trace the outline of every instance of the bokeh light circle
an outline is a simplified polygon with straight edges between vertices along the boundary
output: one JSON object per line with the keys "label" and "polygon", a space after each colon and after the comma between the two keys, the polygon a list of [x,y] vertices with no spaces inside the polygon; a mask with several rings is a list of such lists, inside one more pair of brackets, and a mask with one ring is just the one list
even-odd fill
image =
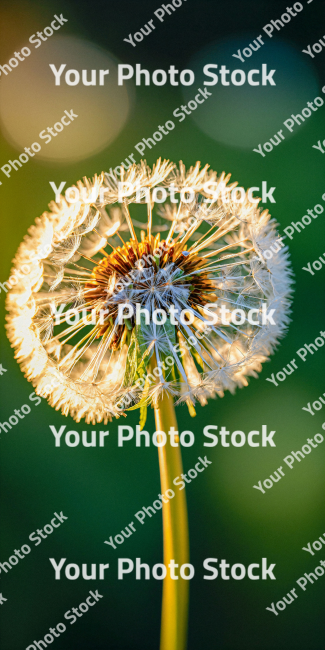
{"label": "bokeh light circle", "polygon": [[[199,128],[210,137],[221,143],[238,148],[254,148],[267,141],[283,127],[283,122],[293,114],[299,113],[306,105],[308,101],[313,101],[320,91],[315,69],[293,45],[283,41],[267,42],[249,57],[242,62],[233,56],[248,46],[257,37],[248,34],[237,38],[233,38],[209,45],[194,56],[187,66],[195,71],[196,87],[206,88],[212,95],[192,113],[191,117]],[[213,81],[203,74],[203,68],[208,63],[217,64],[220,68],[210,70],[218,74],[223,63],[231,71],[240,69],[246,72],[253,69],[262,69],[262,63],[267,64],[267,72],[275,69],[274,80],[277,85],[253,86],[247,84],[240,86],[222,86],[220,81],[214,86],[204,86],[203,81]],[[193,100],[193,86],[182,88],[185,101]],[[300,130],[294,130],[292,134],[285,128],[285,138],[290,137]]]}
{"label": "bokeh light circle", "polygon": [[[0,120],[5,137],[14,147],[22,151],[36,141],[41,145],[41,150],[36,158],[53,162],[71,162],[84,159],[106,148],[118,135],[127,121],[134,94],[133,85],[117,86],[117,60],[112,54],[83,39],[75,37],[54,35],[36,49],[31,46],[31,54],[6,76],[1,74]],[[61,120],[65,110],[74,112],[78,116],[49,142],[40,138],[40,133]],[[70,86],[65,83],[65,73],[72,69],[80,72],[80,81],[78,85]],[[55,77],[48,64],[54,64],[56,69],[65,64],[60,86],[55,85]],[[82,83],[82,70],[87,70],[87,79],[91,80],[91,70],[97,70],[95,86],[87,86]],[[104,85],[99,85],[99,69],[110,71],[105,77]]]}

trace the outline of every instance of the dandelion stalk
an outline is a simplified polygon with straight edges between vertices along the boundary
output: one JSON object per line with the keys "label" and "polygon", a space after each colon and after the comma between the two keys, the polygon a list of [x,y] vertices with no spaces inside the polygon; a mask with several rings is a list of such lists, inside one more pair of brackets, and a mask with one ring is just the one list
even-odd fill
{"label": "dandelion stalk", "polygon": [[[167,576],[163,582],[163,588],[160,650],[185,650],[186,645],[188,610],[188,600],[189,582],[183,579],[173,580],[169,577],[168,565],[172,559],[180,566],[189,562],[189,544],[187,510],[185,490],[177,490],[174,498],[163,504],[162,512],[163,518],[163,535],[164,563],[168,571]],[[180,446],[172,447],[168,441],[166,445],[158,448],[161,486],[161,493],[164,494],[173,484],[173,479],[183,473]],[[166,394],[155,409],[156,430],[168,432],[173,425],[177,431],[177,422],[172,397]]]}

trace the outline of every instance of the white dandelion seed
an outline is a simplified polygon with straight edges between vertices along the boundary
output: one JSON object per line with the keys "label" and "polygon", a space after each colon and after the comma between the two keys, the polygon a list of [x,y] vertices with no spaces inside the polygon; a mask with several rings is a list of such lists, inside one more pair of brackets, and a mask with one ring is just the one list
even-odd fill
{"label": "white dandelion seed", "polygon": [[[191,413],[196,400],[203,405],[210,399],[246,385],[248,376],[256,377],[264,362],[285,334],[288,326],[292,280],[287,248],[282,246],[269,260],[262,254],[278,240],[275,222],[266,210],[262,211],[246,197],[240,205],[231,199],[231,193],[236,184],[229,184],[230,175],[219,175],[198,163],[189,169],[159,159],[151,170],[144,161],[122,172],[121,178],[102,174],[91,181],[85,178],[77,184],[80,200],[70,205],[62,198],[37,220],[20,246],[14,259],[12,273],[28,260],[29,271],[7,295],[7,333],[25,376],[33,383],[36,393],[46,397],[51,405],[79,421],[82,417],[88,422],[106,422],[123,414],[130,408],[158,402],[167,394],[188,405]],[[120,323],[118,319],[118,308],[121,303],[146,307],[151,315],[157,308],[166,313],[165,323],[139,323],[132,317]],[[153,187],[173,185],[178,202],[174,205],[168,201],[157,211],[166,223],[154,224]],[[247,316],[240,326],[230,320],[210,325],[204,306],[214,304],[211,313],[219,315],[224,306],[231,311],[242,308]],[[120,181],[142,190],[141,207],[144,216],[139,222],[132,219],[130,209],[137,200],[136,191],[125,191],[122,204],[117,205]],[[274,324],[261,320],[263,304],[274,311]],[[206,194],[207,181],[221,190],[212,199]],[[73,308],[79,317],[72,324],[66,322],[65,313]],[[258,309],[257,323],[253,326],[248,319],[249,309]],[[190,187],[196,195],[191,203],[185,203],[184,193]],[[169,313],[172,306],[179,311],[174,324]],[[188,322],[181,320],[179,314],[184,309],[190,315]],[[49,252],[44,254],[46,244]]]}

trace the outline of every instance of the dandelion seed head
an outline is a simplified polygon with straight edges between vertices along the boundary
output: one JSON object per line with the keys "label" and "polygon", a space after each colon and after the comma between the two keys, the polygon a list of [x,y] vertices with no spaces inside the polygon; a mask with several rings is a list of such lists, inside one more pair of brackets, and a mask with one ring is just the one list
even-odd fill
{"label": "dandelion seed head", "polygon": [[[84,418],[87,423],[107,422],[124,414],[129,409],[158,403],[166,393],[190,408],[197,402],[204,406],[208,400],[247,385],[249,377],[256,377],[288,328],[292,280],[287,247],[282,247],[268,260],[264,254],[278,239],[275,220],[249,201],[247,192],[241,204],[232,199],[232,191],[236,186],[224,172],[220,175],[199,163],[187,169],[181,161],[178,166],[160,158],[151,169],[144,160],[122,171],[121,177],[105,174],[77,182],[80,200],[70,205],[63,197],[36,221],[19,247],[13,262],[12,274],[27,262],[29,271],[7,295],[7,333],[22,370],[39,395],[47,398],[51,406],[78,421]],[[133,315],[120,323],[117,313],[121,304],[144,308],[151,314],[158,309],[166,315],[164,323],[137,321]],[[240,307],[247,315],[250,308],[258,311],[255,326],[246,317],[242,325],[234,325],[231,319],[221,322],[221,312],[225,306],[230,313]],[[173,186],[178,204],[166,201],[163,206],[154,204],[151,191],[158,186]],[[262,305],[274,310],[275,324],[261,321]],[[132,218],[132,205],[139,202],[144,213],[140,223]],[[186,204],[184,198],[187,187],[192,189],[195,198]],[[217,316],[217,323],[209,326],[206,315],[209,311]],[[192,317],[182,322],[179,315],[183,309]],[[179,311],[174,324],[170,315],[170,307]],[[67,321],[66,313],[73,309],[77,318]],[[214,196],[207,191],[207,183],[214,185]],[[121,197],[120,181],[128,188]]]}

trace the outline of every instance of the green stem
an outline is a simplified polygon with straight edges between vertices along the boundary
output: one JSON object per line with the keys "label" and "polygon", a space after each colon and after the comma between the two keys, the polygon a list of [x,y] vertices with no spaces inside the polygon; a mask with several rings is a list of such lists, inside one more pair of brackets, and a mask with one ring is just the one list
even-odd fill
{"label": "green stem", "polygon": [[[163,517],[163,535],[164,563],[167,569],[167,575],[163,583],[161,634],[160,650],[186,650],[189,589],[189,582],[181,578],[174,580],[170,578],[168,565],[172,559],[180,566],[176,570],[179,576],[179,569],[181,565],[189,562],[189,541],[186,499],[185,490],[176,490],[175,495],[168,503],[163,503],[162,513]],[[180,446],[172,447],[168,438],[166,445],[158,448],[161,485],[161,493],[163,494],[173,486],[173,479],[183,473]],[[177,422],[172,398],[167,395],[159,402],[159,407],[155,409],[156,431],[163,431],[167,434],[172,425],[177,431]]]}

